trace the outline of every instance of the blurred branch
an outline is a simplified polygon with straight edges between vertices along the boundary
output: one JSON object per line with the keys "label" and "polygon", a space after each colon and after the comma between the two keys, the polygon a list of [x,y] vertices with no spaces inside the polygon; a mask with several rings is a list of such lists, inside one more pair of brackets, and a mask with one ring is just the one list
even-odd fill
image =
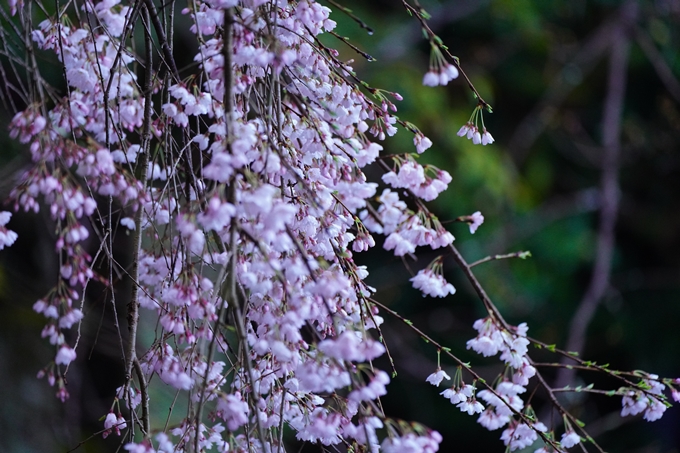
{"label": "blurred branch", "polygon": [[659,78],[676,101],[680,103],[680,83],[664,59],[663,56],[656,47],[651,39],[640,27],[635,27],[635,37],[636,41],[654,68]]}
{"label": "blurred branch", "polygon": [[[127,308],[127,312],[129,335],[127,347],[124,356],[126,361],[125,370],[125,382],[123,394],[128,401],[129,406],[133,407],[129,390],[132,379],[133,367],[138,378],[138,384],[143,395],[141,427],[145,438],[150,437],[149,402],[147,391],[148,384],[139,364],[136,351],[140,304],[139,300],[140,288],[139,282],[140,270],[140,256],[142,248],[142,226],[144,209],[140,207],[135,213],[134,222],[135,226],[133,243],[132,292]],[[152,93],[153,65],[152,60],[153,46],[149,23],[150,23],[150,10],[146,6],[141,9],[144,22],[145,64],[144,99],[144,115],[139,165],[142,170],[139,180],[142,188],[146,188],[147,180],[147,168],[150,152],[152,113]],[[130,427],[134,430],[132,423]]]}
{"label": "blurred branch", "polygon": [[[598,305],[609,285],[614,244],[614,232],[619,202],[618,174],[621,145],[620,141],[623,105],[626,85],[626,71],[628,66],[629,50],[628,24],[632,23],[637,15],[637,2],[631,1],[624,5],[619,23],[612,30],[608,40],[611,44],[607,93],[603,109],[603,152],[601,180],[600,224],[598,230],[595,261],[589,285],[572,320],[566,345],[568,351],[580,352],[584,345],[586,332]],[[555,387],[563,387],[571,383],[575,374],[575,369],[562,368],[557,374]]]}
{"label": "blurred branch", "polygon": [[556,114],[556,107],[563,103],[571,92],[578,84],[573,83],[568,75],[576,71],[580,72],[581,78],[591,71],[609,47],[615,27],[616,20],[610,20],[602,24],[581,47],[572,60],[565,64],[562,70],[552,81],[541,99],[534,108],[522,121],[517,128],[508,145],[508,150],[515,160],[519,164],[525,159],[530,148]]}

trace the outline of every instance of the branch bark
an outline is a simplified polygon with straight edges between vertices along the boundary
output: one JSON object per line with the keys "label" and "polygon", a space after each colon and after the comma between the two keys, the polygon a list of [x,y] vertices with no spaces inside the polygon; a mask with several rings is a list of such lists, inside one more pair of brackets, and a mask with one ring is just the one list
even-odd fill
{"label": "branch bark", "polygon": [[[124,392],[125,398],[130,398],[129,386],[132,379],[133,365],[136,369],[140,388],[143,397],[142,402],[142,429],[145,437],[150,436],[149,403],[146,378],[140,367],[136,353],[137,330],[139,319],[139,261],[142,237],[143,206],[139,205],[135,216],[135,228],[133,246],[132,290],[131,299],[128,305],[128,315],[129,334],[127,348],[125,356],[126,362],[126,382]],[[138,164],[141,170],[140,182],[145,188],[147,173],[146,168],[148,164],[152,134],[151,129],[151,118],[153,66],[152,58],[153,50],[150,29],[150,19],[148,9],[143,6],[142,11],[143,17],[146,65],[145,72],[144,92],[145,100],[141,151]]]}

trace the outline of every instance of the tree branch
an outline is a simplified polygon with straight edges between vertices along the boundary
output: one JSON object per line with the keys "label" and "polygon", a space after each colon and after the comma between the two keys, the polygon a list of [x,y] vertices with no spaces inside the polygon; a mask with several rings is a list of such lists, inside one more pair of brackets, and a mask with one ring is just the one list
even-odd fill
{"label": "tree branch", "polygon": [[666,62],[663,56],[656,47],[651,39],[640,27],[636,27],[635,32],[635,37],[636,41],[654,68],[659,78],[676,101],[680,103],[680,82],[673,74],[672,70]]}
{"label": "tree branch", "polygon": [[[132,271],[130,276],[132,280],[132,290],[131,299],[128,305],[128,314],[129,334],[126,354],[125,355],[126,363],[124,396],[129,399],[129,387],[132,376],[133,365],[137,364],[137,374],[142,395],[147,397],[142,400],[143,407],[142,424],[144,431],[144,436],[150,436],[147,384],[137,360],[136,349],[136,342],[139,317],[139,268],[142,234],[143,206],[139,205],[135,214],[135,229],[133,243]],[[147,167],[149,158],[151,137],[152,89],[153,70],[152,63],[152,44],[149,26],[149,16],[148,9],[144,7],[142,12],[145,24],[144,33],[146,60],[144,91],[145,101],[141,151],[138,164],[141,169],[140,183],[142,187],[146,187]]]}

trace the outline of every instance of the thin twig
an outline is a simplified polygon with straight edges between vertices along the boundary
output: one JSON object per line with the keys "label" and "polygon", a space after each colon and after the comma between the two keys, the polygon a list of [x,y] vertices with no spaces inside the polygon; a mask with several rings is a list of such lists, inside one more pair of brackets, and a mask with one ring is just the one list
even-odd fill
{"label": "thin twig", "polygon": [[635,37],[636,41],[654,68],[659,78],[676,101],[680,103],[680,82],[674,75],[672,70],[659,50],[657,49],[652,40],[640,27],[635,27]]}
{"label": "thin twig", "polygon": [[504,254],[499,254],[486,257],[469,264],[470,269],[471,268],[483,263],[495,260],[500,260],[514,258],[518,258],[525,259],[530,256],[531,256],[530,252],[526,251],[519,251],[514,253]]}
{"label": "thin twig", "polygon": [[163,61],[167,66],[176,82],[180,82],[180,76],[169,44],[162,24],[160,20],[155,6],[152,0],[144,0],[144,3],[151,17],[151,21],[156,31],[163,55]]}
{"label": "thin twig", "polygon": [[[133,365],[137,361],[136,350],[137,331],[139,319],[139,287],[137,283],[139,279],[139,267],[142,237],[143,207],[140,203],[134,217],[135,229],[133,240],[133,252],[131,277],[133,281],[131,299],[128,305],[128,314],[129,334],[126,355],[126,381],[124,395],[128,398]],[[141,170],[140,181],[142,187],[146,187],[147,173],[146,169],[149,157],[151,137],[151,105],[153,68],[152,67],[152,45],[150,33],[146,29],[145,36],[146,66],[145,71],[145,89],[144,93],[145,99],[143,128],[139,162]],[[149,427],[148,406],[145,412],[148,419],[142,421],[142,426]],[[146,23],[150,23],[147,9],[143,7],[143,13]],[[143,378],[143,373],[137,373],[142,376],[139,381],[140,387],[145,387],[146,383]],[[145,388],[140,388],[141,393],[147,392]],[[149,436],[148,428],[144,435]]]}
{"label": "thin twig", "polygon": [[[199,452],[199,437],[201,421],[209,375],[217,337],[219,333],[219,326],[225,315],[227,301],[233,305],[236,300],[236,291],[231,291],[233,285],[235,289],[236,249],[236,220],[232,219],[229,251],[230,255],[228,263],[223,267],[217,280],[221,285],[221,289],[218,293],[221,300],[218,314],[213,331],[213,336],[209,345],[206,360],[206,368],[203,380],[203,387],[200,392],[195,418],[195,428],[194,451]],[[223,35],[224,77],[224,104],[225,120],[227,133],[231,134],[231,111],[233,107],[231,101],[232,77],[231,55],[233,18],[231,9],[224,12]],[[235,203],[235,194],[236,177],[231,179],[228,189],[228,203]],[[225,250],[223,242],[217,233],[213,231],[218,248],[221,252]],[[233,137],[227,136],[228,149],[231,149],[230,144]],[[245,361],[250,360],[246,354]]]}

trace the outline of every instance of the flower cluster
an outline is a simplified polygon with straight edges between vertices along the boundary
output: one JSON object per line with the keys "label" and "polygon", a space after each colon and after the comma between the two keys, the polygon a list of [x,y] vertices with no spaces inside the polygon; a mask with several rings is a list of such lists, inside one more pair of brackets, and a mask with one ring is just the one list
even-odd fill
{"label": "flower cluster", "polygon": [[428,86],[446,85],[452,80],[458,78],[459,72],[455,66],[448,63],[437,68],[431,68],[424,76],[423,81],[423,85]]}
{"label": "flower cluster", "polygon": [[437,273],[428,267],[426,269],[419,271],[417,275],[409,280],[413,283],[413,287],[422,291],[423,295],[428,295],[432,297],[445,297],[449,294],[455,294],[455,287],[446,281],[442,275]]}
{"label": "flower cluster", "polygon": [[475,395],[476,388],[471,385],[462,385],[457,388],[453,387],[445,390],[440,394],[449,399],[451,403],[457,406],[462,412],[467,412],[470,416],[476,413],[480,413],[484,410],[484,406],[476,400]]}
{"label": "flower cluster", "polygon": [[457,134],[460,137],[465,137],[470,140],[471,140],[473,144],[479,144],[486,145],[491,144],[495,141],[491,134],[484,127],[481,133],[476,125],[471,122],[468,122],[460,128]]}
{"label": "flower cluster", "polygon": [[116,414],[112,411],[106,415],[104,422],[104,427],[105,429],[102,434],[102,437],[105,438],[113,432],[120,436],[121,430],[123,430],[127,427],[127,423],[120,413]]}
{"label": "flower cluster", "polygon": [[5,211],[0,213],[0,251],[5,247],[11,246],[16,240],[18,236],[16,232],[9,230],[6,226],[11,218],[11,213]]}
{"label": "flower cluster", "polygon": [[[436,198],[441,192],[445,190],[452,179],[449,173],[432,166],[423,167],[413,160],[408,160],[399,166],[398,172],[392,171],[384,174],[382,178],[384,182],[395,188],[402,188],[410,190],[414,195],[426,201],[430,201]],[[434,178],[430,177],[426,172],[433,174]]]}
{"label": "flower cluster", "polygon": [[643,412],[643,418],[648,421],[655,421],[661,418],[667,407],[663,400],[663,393],[665,389],[665,385],[658,381],[658,375],[649,375],[649,378],[641,381],[639,388],[635,389],[631,388],[620,390],[623,394],[621,416],[636,415]]}
{"label": "flower cluster", "polygon": [[[478,333],[477,337],[467,342],[467,348],[487,357],[494,356],[500,352],[500,358],[506,365],[508,372],[496,385],[493,391],[485,389],[477,392],[477,396],[489,404],[479,417],[477,422],[491,431],[507,426],[500,438],[511,451],[532,445],[538,439],[538,433],[543,433],[548,430],[541,422],[527,424],[526,420],[535,418],[531,409],[520,396],[525,393],[531,378],[537,373],[527,354],[529,341],[526,337],[528,328],[525,322],[516,327],[501,327],[493,317],[476,320],[473,326]],[[531,417],[518,418],[519,414],[529,415]]]}
{"label": "flower cluster", "polygon": [[426,86],[436,86],[440,85],[445,86],[452,80],[458,78],[459,74],[458,68],[446,61],[438,45],[431,43],[430,62],[429,71],[424,75],[422,83]]}

